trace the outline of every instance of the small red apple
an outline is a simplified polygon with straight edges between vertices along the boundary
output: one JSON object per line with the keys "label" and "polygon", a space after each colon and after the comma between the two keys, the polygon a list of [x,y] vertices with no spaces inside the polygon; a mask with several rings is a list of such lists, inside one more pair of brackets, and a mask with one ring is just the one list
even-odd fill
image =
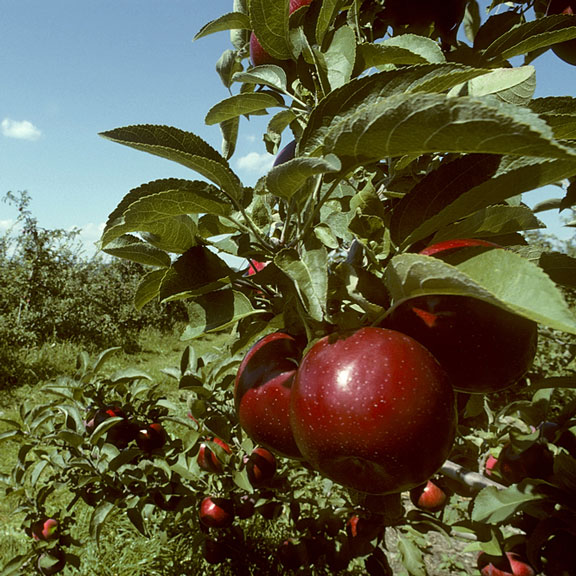
{"label": "small red apple", "polygon": [[213,443],[221,447],[227,454],[231,454],[231,449],[229,445],[218,437],[214,438],[207,438],[206,441],[201,443],[197,457],[197,462],[200,468],[211,473],[220,474],[223,472],[223,464],[214,451],[210,448],[210,444]]}
{"label": "small red apple", "polygon": [[52,518],[48,518],[46,519],[41,519],[35,522],[32,527],[31,531],[32,535],[35,540],[53,540],[58,538],[58,533],[59,523],[56,519]]}
{"label": "small red apple", "polygon": [[434,482],[429,479],[426,483],[415,488],[410,491],[410,497],[412,502],[416,507],[429,512],[437,512],[443,509],[447,502],[447,494]]}
{"label": "small red apple", "polygon": [[425,248],[419,252],[421,254],[431,256],[442,253],[446,254],[448,251],[461,249],[462,248],[483,247],[494,248],[502,248],[501,246],[492,242],[480,239],[472,239],[466,238],[464,239],[453,239],[439,242]]}
{"label": "small red apple", "polygon": [[234,506],[232,500],[222,497],[206,497],[200,502],[199,515],[200,520],[204,526],[211,528],[222,528],[230,526],[234,520]]}
{"label": "small red apple", "polygon": [[277,166],[285,163],[291,160],[295,157],[295,152],[297,143],[296,140],[292,140],[283,148],[279,152],[276,157],[274,161],[273,166]]}
{"label": "small red apple", "polygon": [[290,421],[296,442],[305,459],[313,468],[342,485],[367,493],[384,494],[406,491],[426,481],[440,468],[450,453],[456,432],[456,414],[454,392],[444,371],[429,351],[413,339],[396,331],[371,326],[346,334],[334,334],[320,339],[307,352],[298,369],[292,390]]}
{"label": "small red apple", "polygon": [[300,452],[295,442],[290,425],[290,404],[291,388],[296,372],[297,362],[301,354],[299,345],[293,337],[283,332],[275,332],[260,339],[248,352],[239,367],[235,381],[234,394],[236,412],[242,428],[255,442],[275,452],[291,458],[300,458]]}
{"label": "small red apple", "polygon": [[490,477],[493,473],[498,464],[498,459],[494,457],[494,456],[490,454],[487,458],[486,460],[485,467],[485,474]]}
{"label": "small red apple", "polygon": [[270,451],[263,447],[257,447],[252,452],[248,458],[246,463],[246,467],[248,478],[253,487],[258,487],[263,486],[273,478],[276,472],[277,465],[275,456]]}
{"label": "small red apple", "polygon": [[501,556],[494,556],[481,552],[478,557],[477,564],[479,570],[482,576],[535,576],[535,570],[516,553],[512,552],[507,552]]}
{"label": "small red apple", "polygon": [[167,440],[167,436],[166,432],[161,424],[157,422],[154,422],[139,430],[136,439],[138,447],[145,452],[152,452],[161,448],[164,446]]}

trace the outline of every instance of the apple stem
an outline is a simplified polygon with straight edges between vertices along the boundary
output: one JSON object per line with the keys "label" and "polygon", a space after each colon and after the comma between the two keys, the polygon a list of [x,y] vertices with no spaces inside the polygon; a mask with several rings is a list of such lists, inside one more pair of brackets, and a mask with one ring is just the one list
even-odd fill
{"label": "apple stem", "polygon": [[440,470],[440,473],[478,492],[484,488],[490,486],[494,487],[500,490],[506,489],[506,486],[487,478],[481,474],[467,469],[462,466],[450,461],[446,461]]}

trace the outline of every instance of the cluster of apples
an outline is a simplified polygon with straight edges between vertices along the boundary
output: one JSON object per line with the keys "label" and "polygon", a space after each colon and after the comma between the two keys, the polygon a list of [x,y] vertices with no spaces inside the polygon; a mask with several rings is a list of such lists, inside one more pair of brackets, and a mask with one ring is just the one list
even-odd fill
{"label": "cluster of apples", "polygon": [[[248,351],[239,368],[235,383],[235,405],[240,424],[247,434],[258,443],[283,456],[305,460],[315,469],[341,485],[363,492],[383,494],[407,491],[426,483],[449,456],[456,431],[455,390],[467,393],[489,393],[507,388],[522,378],[534,359],[537,341],[537,326],[535,322],[473,297],[454,295],[425,295],[401,302],[392,309],[380,326],[365,327],[349,332],[330,334],[313,343],[303,355],[303,344],[290,334],[277,332],[265,336]],[[462,239],[433,245],[422,251],[423,256],[444,257],[463,249],[501,249],[484,240]]]}
{"label": "cluster of apples", "polygon": [[168,436],[162,424],[158,422],[151,422],[143,424],[130,419],[119,405],[111,405],[96,409],[86,423],[86,432],[90,435],[102,424],[106,421],[112,418],[116,419],[115,423],[106,431],[106,442],[114,445],[120,449],[126,448],[132,442],[136,442],[137,446],[145,453],[151,453],[164,447],[167,441]]}
{"label": "cluster of apples", "polygon": [[[63,549],[57,544],[45,549],[39,553],[36,565],[39,573],[46,576],[50,576],[58,573],[62,571],[66,565],[66,555]],[[34,540],[38,542],[57,542],[60,538],[60,523],[55,517],[42,517],[33,522],[30,528],[30,533]]]}

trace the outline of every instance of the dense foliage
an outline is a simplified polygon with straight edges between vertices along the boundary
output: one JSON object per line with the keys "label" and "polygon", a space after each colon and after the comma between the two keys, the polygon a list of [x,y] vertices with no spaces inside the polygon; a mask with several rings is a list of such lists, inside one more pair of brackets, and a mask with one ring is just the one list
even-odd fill
{"label": "dense foliage", "polygon": [[[180,574],[216,565],[217,573],[272,574],[274,570],[424,575],[435,570],[424,557],[430,532],[470,542],[465,551],[479,553],[474,571],[556,575],[570,574],[576,548],[576,413],[574,363],[576,257],[532,238],[542,223],[522,200],[522,193],[550,184],[560,184],[559,198],[538,209],[574,207],[576,99],[570,96],[533,98],[537,72],[530,62],[545,50],[576,39],[576,20],[570,7],[553,14],[539,1],[495,3],[484,21],[475,0],[449,2],[378,0],[234,0],[232,11],[205,25],[196,37],[229,30],[232,42],[216,65],[230,96],[207,111],[206,124],[220,126],[224,140],[221,154],[195,134],[166,126],[129,126],[102,133],[107,139],[178,162],[203,176],[201,180],[167,179],[147,183],[129,192],[111,213],[101,240],[105,252],[148,267],[134,294],[136,305],[185,301],[190,321],[182,337],[190,341],[178,368],[170,370],[175,389],[166,395],[143,373],[132,371],[109,375],[101,371],[109,352],[42,388],[52,399],[43,404],[24,403],[0,439],[21,444],[6,493],[19,499],[32,546],[6,566],[5,576],[35,565],[43,575],[82,565],[74,535],[82,507],[90,507],[89,533],[96,540],[116,515],[125,515],[144,537],[160,532],[167,542],[186,541],[195,553],[181,564],[176,556],[161,574]],[[277,164],[253,187],[245,186],[230,165],[243,117],[270,114],[264,139]],[[436,359],[393,317],[402,306],[433,339]],[[480,385],[465,381],[467,366],[481,356],[483,368],[512,366],[511,376],[486,369]],[[416,455],[432,462],[424,472],[440,490],[421,485]],[[303,459],[282,457],[290,432]],[[527,335],[519,343],[506,332],[510,317]],[[41,529],[51,517],[61,530],[33,539]],[[261,451],[275,446],[279,424],[283,445],[276,456]],[[434,432],[438,415],[446,428],[436,446]],[[260,437],[255,425],[266,424],[274,433]],[[271,339],[274,353],[258,354]],[[261,479],[267,464],[275,471]]]}

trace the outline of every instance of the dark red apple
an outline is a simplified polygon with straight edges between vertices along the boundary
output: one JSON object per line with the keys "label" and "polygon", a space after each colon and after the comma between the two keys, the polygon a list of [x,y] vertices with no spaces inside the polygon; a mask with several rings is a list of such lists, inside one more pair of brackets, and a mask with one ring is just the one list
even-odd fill
{"label": "dark red apple", "polygon": [[293,337],[280,331],[268,335],[257,342],[249,351],[239,367],[235,382],[234,396],[236,411],[241,427],[254,441],[275,452],[291,458],[300,458],[300,452],[294,440],[290,424],[290,402],[291,388],[297,368],[297,362],[301,354],[300,348]]}
{"label": "dark red apple", "polygon": [[283,164],[288,161],[294,159],[295,155],[296,145],[297,145],[296,140],[292,140],[292,141],[288,143],[285,147],[280,150],[276,157],[274,161],[273,166],[277,166]]}
{"label": "dark red apple", "polygon": [[561,531],[552,536],[543,547],[543,555],[545,563],[545,569],[543,573],[547,576],[571,576],[574,572],[576,565],[576,534],[570,533],[565,531]]}
{"label": "dark red apple", "polygon": [[228,557],[228,547],[226,543],[212,538],[206,538],[202,543],[202,557],[210,564],[219,564],[225,561]]}
{"label": "dark red apple", "polygon": [[31,531],[33,538],[38,541],[41,540],[53,540],[58,538],[58,532],[59,524],[57,520],[53,518],[47,518],[36,521],[33,525]]}
{"label": "dark red apple", "polygon": [[522,378],[530,367],[535,356],[538,336],[537,323],[507,311],[490,303],[475,298],[462,295],[428,295],[409,299],[394,307],[383,323],[386,327],[400,331],[414,338],[432,353],[449,374],[455,390],[470,393],[488,393],[502,390],[514,384]]}
{"label": "dark red apple", "polygon": [[[576,39],[572,39],[567,41],[555,44],[551,47],[552,51],[561,59],[567,63],[576,66]],[[563,14],[567,16],[574,16],[576,13],[576,0],[550,0],[548,6],[547,15]]]}
{"label": "dark red apple", "polygon": [[[265,51],[255,34],[252,32],[250,36],[249,50],[251,63],[254,66],[269,64],[282,65],[283,62],[273,57]],[[310,4],[312,0],[290,0],[289,10],[289,14],[291,14],[298,9],[302,7]]]}
{"label": "dark red apple", "polygon": [[276,472],[277,465],[275,456],[268,450],[262,447],[257,447],[252,452],[248,458],[246,463],[246,467],[248,478],[253,487],[258,487],[263,486],[273,478]]}
{"label": "dark red apple", "polygon": [[138,428],[136,424],[127,418],[126,414],[120,406],[114,405],[98,409],[90,420],[86,424],[86,432],[91,435],[98,426],[110,418],[122,418],[122,420],[116,422],[106,433],[106,442],[112,444],[121,449],[126,447],[129,443],[136,439]]}
{"label": "dark red apple", "polygon": [[207,438],[206,441],[201,443],[197,457],[197,462],[200,468],[211,473],[220,474],[223,472],[223,464],[216,454],[210,446],[212,444],[216,444],[221,447],[223,451],[230,455],[231,449],[229,445],[218,437],[214,438]]}
{"label": "dark red apple", "polygon": [[155,422],[139,430],[136,439],[138,447],[145,452],[152,452],[161,448],[164,446],[167,440],[167,435],[163,427],[160,423]]}
{"label": "dark red apple", "polygon": [[501,556],[494,556],[481,552],[478,557],[477,564],[479,570],[482,576],[535,576],[535,570],[516,553],[512,552],[507,552]]}
{"label": "dark red apple", "polygon": [[292,390],[290,420],[296,442],[304,458],[313,468],[344,486],[368,493],[382,494],[406,491],[424,482],[439,469],[450,453],[456,432],[456,416],[454,392],[444,371],[427,349],[405,334],[381,328],[368,327],[346,334],[335,334],[322,338],[311,347],[299,366]]}
{"label": "dark red apple", "polygon": [[278,561],[287,569],[295,571],[304,566],[309,566],[309,561],[307,548],[304,542],[299,542],[293,539],[288,539],[281,543],[276,552]]}
{"label": "dark red apple", "polygon": [[447,502],[447,495],[438,484],[430,480],[425,483],[415,488],[410,491],[410,497],[412,502],[416,507],[429,512],[437,512],[443,509]]}
{"label": "dark red apple", "polygon": [[364,556],[370,553],[374,548],[372,541],[382,534],[384,527],[382,523],[372,518],[367,518],[362,516],[354,515],[348,519],[346,524],[347,544],[348,551],[352,557]]}
{"label": "dark red apple", "polygon": [[199,518],[203,525],[210,528],[222,528],[230,526],[234,520],[234,506],[232,500],[222,497],[205,497],[201,502],[199,510]]}
{"label": "dark red apple", "polygon": [[425,248],[419,252],[421,254],[431,256],[442,253],[446,254],[448,251],[457,250],[463,248],[481,247],[492,248],[502,248],[501,246],[492,242],[486,240],[465,238],[463,239],[452,239],[435,243]]}

